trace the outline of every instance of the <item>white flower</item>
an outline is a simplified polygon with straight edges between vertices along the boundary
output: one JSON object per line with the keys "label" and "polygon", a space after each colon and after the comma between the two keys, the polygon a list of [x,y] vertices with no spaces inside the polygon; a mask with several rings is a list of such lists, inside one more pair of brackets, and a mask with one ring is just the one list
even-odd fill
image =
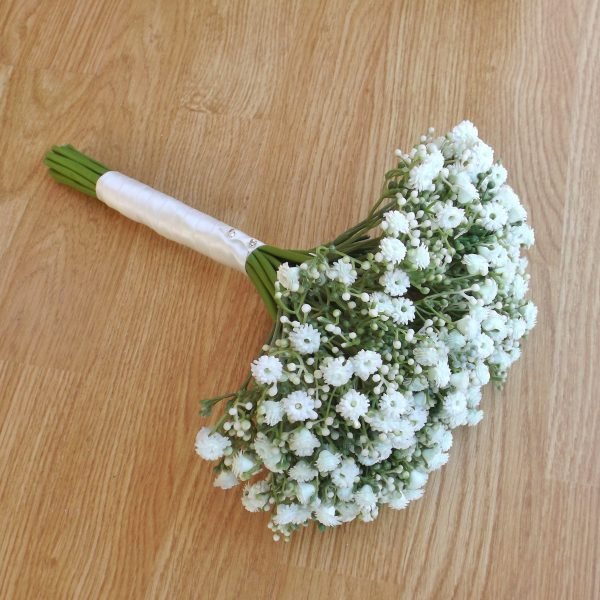
{"label": "white flower", "polygon": [[363,349],[358,352],[355,356],[351,358],[354,371],[354,373],[364,381],[365,381],[382,366],[382,359],[380,354],[374,351],[365,350]]}
{"label": "white flower", "polygon": [[481,386],[487,385],[490,380],[490,374],[489,369],[485,363],[480,362],[476,364],[474,372],[476,382]]}
{"label": "white flower", "polygon": [[389,391],[381,396],[379,402],[379,409],[390,419],[395,419],[407,413],[409,409],[409,399],[398,391]]}
{"label": "white flower", "polygon": [[432,184],[434,176],[428,164],[427,163],[423,163],[411,168],[408,185],[416,190],[421,191],[428,189]]}
{"label": "white flower", "polygon": [[342,460],[341,464],[332,472],[331,477],[334,484],[339,488],[352,488],[354,484],[358,479],[360,473],[360,469],[352,458],[347,458]]}
{"label": "white flower", "polygon": [[209,427],[203,427],[197,434],[195,441],[195,450],[204,460],[218,460],[224,455],[225,451],[231,447],[231,441],[219,433],[215,432]]}
{"label": "white flower", "polygon": [[537,321],[537,317],[538,311],[537,306],[530,301],[522,308],[522,313],[525,320],[527,326],[527,330],[531,330],[535,325]]}
{"label": "white flower", "polygon": [[261,406],[262,411],[264,414],[264,420],[267,425],[272,426],[276,425],[283,419],[284,411],[283,404],[279,401],[275,401],[269,400],[263,402]]}
{"label": "white flower", "polygon": [[406,490],[416,490],[422,488],[426,483],[428,478],[428,474],[418,469],[414,469],[410,474],[410,476],[406,486]]}
{"label": "white flower", "polygon": [[457,199],[459,203],[465,205],[470,203],[479,198],[479,194],[477,189],[473,184],[468,174],[463,171],[459,171],[455,176],[454,181],[457,193]]}
{"label": "white flower", "polygon": [[457,328],[465,337],[470,340],[476,338],[480,333],[480,322],[471,315],[467,315],[455,323]]}
{"label": "white flower", "polygon": [[272,472],[281,473],[282,469],[279,464],[282,457],[279,447],[273,444],[262,432],[258,434],[253,446],[256,453],[260,458],[266,468]]}
{"label": "white flower", "polygon": [[427,246],[421,243],[416,247],[409,249],[407,253],[407,258],[411,265],[418,269],[423,269],[430,265],[430,255]]}
{"label": "white flower", "polygon": [[422,450],[422,456],[425,460],[427,462],[428,468],[432,471],[439,469],[442,466],[447,463],[449,456],[447,453],[442,452],[440,448],[429,448]]}
{"label": "white flower", "polygon": [[351,262],[345,262],[342,258],[334,262],[327,272],[327,276],[332,280],[337,281],[347,286],[351,285],[356,281],[357,273]]}
{"label": "white flower", "polygon": [[472,177],[476,177],[479,173],[484,173],[490,169],[494,160],[494,155],[492,147],[479,140],[467,151],[467,164],[465,169]]}
{"label": "white flower", "polygon": [[480,297],[483,301],[485,305],[490,304],[494,301],[498,292],[498,286],[495,280],[490,278],[484,280],[484,282],[479,284],[480,288],[478,293]]}
{"label": "white flower", "polygon": [[514,241],[517,245],[522,245],[529,248],[535,243],[535,238],[534,231],[529,225],[523,224],[512,228],[511,233],[513,237]]}
{"label": "white flower", "polygon": [[377,504],[377,497],[370,485],[366,484],[361,487],[355,494],[355,502],[363,512],[367,512],[372,510],[376,508]]}
{"label": "white flower", "polygon": [[386,232],[386,233],[394,237],[398,236],[400,234],[407,234],[410,230],[410,226],[409,221],[405,214],[396,210],[386,212],[381,226]]}
{"label": "white flower", "polygon": [[508,221],[508,214],[505,208],[499,202],[490,202],[481,208],[481,216],[479,220],[482,226],[489,231],[494,232],[498,231],[506,225]]}
{"label": "white flower", "polygon": [[302,354],[310,354],[316,352],[320,346],[320,332],[310,324],[304,324],[294,328],[294,329],[289,335],[290,342],[295,350]]}
{"label": "white flower", "polygon": [[413,349],[413,356],[415,361],[421,365],[426,366],[433,366],[437,364],[440,359],[440,354],[437,348],[426,342],[421,342]]}
{"label": "white flower", "polygon": [[521,204],[519,198],[510,186],[506,185],[502,185],[498,190],[494,199],[498,203],[504,208],[507,213],[509,223],[515,223],[527,220],[527,214],[524,208]]}
{"label": "white flower", "polygon": [[235,454],[233,458],[231,468],[236,477],[243,480],[250,477],[257,464],[253,455],[242,451]]}
{"label": "white flower", "polygon": [[277,272],[277,279],[280,285],[286,289],[292,292],[298,291],[300,284],[299,278],[300,274],[300,270],[299,267],[291,267],[287,262],[282,264],[281,264]]}
{"label": "white flower", "polygon": [[275,524],[281,526],[291,524],[303,524],[310,516],[310,510],[307,508],[295,503],[290,504],[281,504],[277,505],[277,512],[273,519]]}
{"label": "white flower", "polygon": [[336,516],[336,508],[332,505],[327,505],[323,504],[316,507],[314,512],[316,518],[321,524],[325,526],[332,527],[339,525],[341,523],[340,518]]}
{"label": "white flower", "polygon": [[315,485],[311,483],[299,483],[297,486],[296,496],[300,503],[304,505],[308,504],[316,493],[317,489]]}
{"label": "white flower", "polygon": [[319,454],[316,462],[316,466],[320,473],[327,473],[334,470],[339,464],[341,459],[340,454],[334,453],[328,450],[322,450]]}
{"label": "white flower", "polygon": [[464,209],[458,208],[449,203],[445,203],[440,205],[436,212],[436,224],[442,229],[453,229],[462,224],[465,220],[465,213]]}
{"label": "white flower", "polygon": [[410,280],[408,274],[404,271],[400,269],[396,269],[391,271],[386,271],[380,278],[379,283],[384,286],[385,292],[391,296],[402,296],[407,292],[410,286]]}
{"label": "white flower", "polygon": [[268,502],[270,494],[270,489],[268,483],[265,481],[260,481],[253,484],[246,484],[242,497],[242,505],[250,512],[257,512],[263,510],[268,507]]}
{"label": "white flower", "polygon": [[452,421],[459,421],[465,417],[466,417],[467,405],[467,399],[465,394],[460,391],[449,393],[444,399],[443,406],[444,415]]}
{"label": "white flower", "polygon": [[448,386],[450,380],[451,372],[447,360],[444,356],[444,359],[440,361],[429,370],[430,376],[436,386],[440,388],[444,388]]}
{"label": "white flower", "polygon": [[291,423],[317,418],[317,414],[314,409],[315,407],[315,402],[313,398],[304,391],[299,390],[291,393],[284,398],[283,397],[282,403],[288,419]]}
{"label": "white flower", "polygon": [[506,168],[502,165],[496,162],[491,168],[490,174],[490,178],[494,181],[497,188],[498,188],[504,184],[507,178],[507,172]]}
{"label": "white flower", "polygon": [[254,378],[258,383],[265,384],[273,384],[280,380],[283,373],[283,366],[280,360],[274,356],[262,355],[251,364],[251,371]]}
{"label": "white flower", "polygon": [[387,505],[391,508],[397,510],[401,510],[407,507],[409,503],[408,499],[402,491],[397,492],[388,499]]}
{"label": "white flower", "polygon": [[336,387],[344,385],[350,380],[354,372],[352,362],[341,357],[335,358],[328,358],[322,366],[321,370],[323,374],[323,378],[327,384]]}
{"label": "white flower", "polygon": [[317,470],[313,469],[305,460],[299,460],[289,471],[289,476],[293,479],[298,482],[304,482],[313,480],[318,474]]}
{"label": "white flower", "polygon": [[369,400],[365,395],[355,390],[348,390],[340,399],[336,407],[336,411],[345,419],[352,422],[357,422],[359,418],[367,414],[369,407]]}
{"label": "white flower", "polygon": [[472,122],[465,120],[454,127],[448,135],[449,139],[452,143],[457,156],[460,156],[464,151],[472,146],[479,141],[478,134],[478,130]]}
{"label": "white flower", "polygon": [[463,257],[462,262],[466,266],[467,270],[470,275],[481,275],[486,276],[489,271],[489,264],[487,260],[482,256],[478,254],[468,254]]}
{"label": "white flower", "polygon": [[463,370],[455,373],[452,373],[450,377],[450,385],[456,389],[462,391],[466,390],[469,386],[469,376],[468,372]]}
{"label": "white flower", "polygon": [[214,486],[223,489],[229,489],[237,485],[239,481],[236,477],[230,470],[224,469],[218,475],[215,479],[213,483]]}
{"label": "white flower", "polygon": [[406,254],[406,246],[399,240],[394,238],[386,237],[380,241],[380,251],[386,261],[391,264],[398,264],[403,260]]}
{"label": "white flower", "polygon": [[316,436],[309,430],[303,427],[295,431],[290,437],[289,447],[298,456],[303,457],[312,455],[315,449],[320,446],[320,443]]}
{"label": "white flower", "polygon": [[405,325],[414,320],[416,311],[413,302],[407,298],[392,298],[392,310],[390,314],[393,321],[397,324],[401,324]]}

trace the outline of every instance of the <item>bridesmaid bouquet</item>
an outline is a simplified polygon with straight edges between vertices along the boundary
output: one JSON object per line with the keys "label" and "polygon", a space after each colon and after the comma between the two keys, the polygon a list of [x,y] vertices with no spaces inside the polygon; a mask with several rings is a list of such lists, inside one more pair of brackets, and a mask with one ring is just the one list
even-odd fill
{"label": "bridesmaid bouquet", "polygon": [[518,197],[506,182],[507,173],[471,122],[463,121],[445,136],[436,137],[431,129],[409,153],[396,151],[397,165],[385,174],[383,189],[366,218],[330,242],[308,250],[290,250],[272,247],[103,165],[68,146],[53,147],[44,160],[55,179],[96,198],[163,235],[199,251],[227,265],[246,272],[274,320],[273,330],[239,391],[202,401],[202,414],[207,417],[218,403],[225,403],[217,424],[201,428],[196,438],[196,452],[205,460],[216,461],[214,485],[228,490],[245,481],[241,502],[249,512],[273,511],[269,526],[275,538],[288,540],[295,530],[314,521],[321,531],[354,520],[373,521],[382,505],[401,510],[422,495],[429,473],[447,463],[453,428],[481,421],[481,388],[491,381],[501,386],[512,363],[521,356],[521,341],[536,324],[537,308],[525,298],[528,288],[527,260],[520,252],[534,244],[534,235]]}

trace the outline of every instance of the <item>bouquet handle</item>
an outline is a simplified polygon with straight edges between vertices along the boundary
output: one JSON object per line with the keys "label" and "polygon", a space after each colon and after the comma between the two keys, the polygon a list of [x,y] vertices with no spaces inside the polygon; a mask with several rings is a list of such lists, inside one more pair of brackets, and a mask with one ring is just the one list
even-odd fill
{"label": "bouquet handle", "polygon": [[251,252],[264,244],[241,231],[191,207],[176,199],[117,171],[107,171],[96,181],[96,194],[98,199],[130,219],[145,225],[164,237],[193,249],[225,265],[245,273],[247,259]]}

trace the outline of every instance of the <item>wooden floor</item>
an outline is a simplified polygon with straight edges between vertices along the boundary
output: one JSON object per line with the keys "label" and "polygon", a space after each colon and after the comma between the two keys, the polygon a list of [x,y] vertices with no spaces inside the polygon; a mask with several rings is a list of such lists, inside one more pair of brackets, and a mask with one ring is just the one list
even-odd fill
{"label": "wooden floor", "polygon": [[[230,599],[362,598],[591,599],[600,597],[600,385],[598,350],[600,331],[599,241],[600,237],[600,3],[596,0],[421,2],[216,1],[2,0],[0,12],[0,598],[175,598]],[[274,244],[309,247],[354,223],[372,202],[396,147],[406,148],[431,125],[443,132],[463,118],[471,118],[510,170],[510,182],[525,200],[538,241],[531,255],[532,295],[540,307],[540,320],[503,393],[486,391],[482,425],[458,432],[449,465],[433,476],[423,499],[404,512],[385,511],[374,524],[354,523],[327,534],[307,529],[286,545],[272,542],[265,515],[250,515],[240,506],[238,493],[213,489],[210,466],[193,453],[200,398],[236,388],[269,330],[268,317],[247,280],[122,218],[99,203],[52,183],[40,161],[51,144],[70,142],[104,162]]]}

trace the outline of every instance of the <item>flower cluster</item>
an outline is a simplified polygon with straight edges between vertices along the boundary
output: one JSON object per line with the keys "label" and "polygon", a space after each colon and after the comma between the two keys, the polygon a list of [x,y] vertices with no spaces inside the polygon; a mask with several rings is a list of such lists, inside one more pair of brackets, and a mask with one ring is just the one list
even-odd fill
{"label": "flower cluster", "polygon": [[373,521],[382,505],[400,510],[422,495],[429,473],[447,463],[453,428],[480,422],[481,387],[491,381],[502,385],[511,364],[521,356],[521,340],[534,327],[537,311],[533,303],[524,299],[528,288],[527,260],[520,252],[533,244],[535,238],[517,194],[506,184],[507,170],[494,160],[492,149],[479,139],[476,127],[465,120],[444,137],[435,137],[432,129],[410,153],[397,152],[398,166],[386,174],[385,190],[367,218],[330,245],[317,248],[305,262],[280,266],[274,291],[279,315],[272,335],[261,356],[252,363],[248,382],[227,400],[226,412],[214,428],[203,427],[196,439],[196,451],[206,460],[217,460],[215,486],[229,488],[246,481],[241,501],[248,511],[273,511],[270,525],[276,539],[288,539],[293,531],[313,520],[322,530],[353,520]]}

